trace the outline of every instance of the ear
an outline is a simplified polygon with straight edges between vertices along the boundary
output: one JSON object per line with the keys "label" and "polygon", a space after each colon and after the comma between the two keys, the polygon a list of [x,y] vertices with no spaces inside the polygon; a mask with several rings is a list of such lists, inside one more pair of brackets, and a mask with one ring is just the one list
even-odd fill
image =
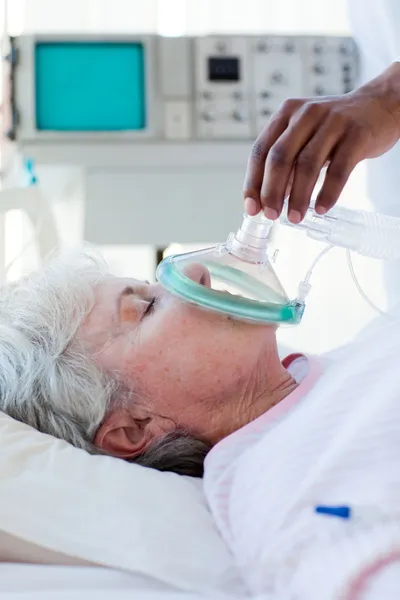
{"label": "ear", "polygon": [[97,432],[94,440],[94,444],[101,449],[112,456],[124,459],[133,458],[143,453],[153,440],[154,434],[150,425],[152,420],[150,417],[143,415],[133,416],[130,412],[125,409],[118,409],[108,415]]}

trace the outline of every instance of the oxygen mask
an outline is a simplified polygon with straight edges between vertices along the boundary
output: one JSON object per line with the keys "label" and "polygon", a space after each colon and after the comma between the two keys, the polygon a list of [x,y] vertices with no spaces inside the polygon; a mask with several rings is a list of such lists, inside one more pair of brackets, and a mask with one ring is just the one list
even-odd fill
{"label": "oxygen mask", "polygon": [[165,289],[182,300],[207,310],[227,315],[239,320],[264,324],[296,324],[300,322],[304,309],[304,301],[300,298],[290,301],[268,257],[270,233],[273,223],[260,214],[255,217],[245,215],[241,226],[235,234],[231,233],[226,242],[203,250],[167,257],[158,266],[156,276]]}
{"label": "oxygen mask", "polygon": [[310,207],[301,223],[294,225],[288,221],[286,204],[280,220],[280,224],[304,232],[312,239],[324,243],[326,247],[318,254],[298,288],[297,296],[293,301],[289,299],[268,257],[271,228],[274,224],[261,213],[255,217],[245,215],[241,226],[235,234],[230,234],[226,242],[208,249],[169,257],[162,261],[157,270],[157,278],[168,291],[185,301],[215,312],[225,314],[238,319],[256,323],[287,325],[300,323],[305,307],[305,299],[311,288],[309,281],[315,265],[334,246],[346,249],[350,273],[359,292],[369,305],[380,314],[386,314],[373,304],[361,288],[354,271],[350,253],[355,252],[372,258],[400,260],[400,218],[336,207],[323,216],[319,215]]}

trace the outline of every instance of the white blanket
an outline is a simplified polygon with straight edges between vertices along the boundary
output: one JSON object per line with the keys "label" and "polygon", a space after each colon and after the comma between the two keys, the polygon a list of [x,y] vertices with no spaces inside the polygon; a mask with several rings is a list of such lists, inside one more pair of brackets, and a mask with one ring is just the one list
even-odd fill
{"label": "white blanket", "polygon": [[[221,531],[231,550],[251,593],[268,598],[291,600],[392,600],[400,598],[400,324],[382,320],[379,326],[363,336],[350,347],[323,359],[323,374],[308,394],[285,415],[258,436],[241,439],[241,446],[219,453],[218,446],[210,453],[206,466],[205,488],[211,508]],[[354,517],[347,519],[317,514],[314,508],[318,506],[350,506]]]}

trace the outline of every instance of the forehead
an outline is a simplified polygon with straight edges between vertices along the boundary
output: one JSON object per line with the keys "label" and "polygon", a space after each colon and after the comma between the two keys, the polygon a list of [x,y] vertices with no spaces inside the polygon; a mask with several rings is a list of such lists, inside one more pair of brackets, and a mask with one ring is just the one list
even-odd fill
{"label": "forehead", "polygon": [[134,278],[121,277],[110,276],[94,289],[95,304],[95,308],[108,307],[109,303],[115,303],[118,298],[126,288],[132,288],[133,292],[140,296],[148,286],[148,283]]}
{"label": "forehead", "polygon": [[121,292],[128,286],[135,288],[144,284],[143,283],[133,278],[118,277],[109,275],[106,279],[96,286],[94,291],[95,303],[95,308],[103,303],[107,303],[109,300],[116,299]]}

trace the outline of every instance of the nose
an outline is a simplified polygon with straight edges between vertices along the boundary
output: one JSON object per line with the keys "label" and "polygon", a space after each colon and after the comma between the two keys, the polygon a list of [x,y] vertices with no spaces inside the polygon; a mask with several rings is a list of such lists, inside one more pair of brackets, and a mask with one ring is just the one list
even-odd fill
{"label": "nose", "polygon": [[186,266],[183,271],[185,276],[195,282],[208,288],[211,288],[211,278],[209,270],[204,266],[200,263],[193,263]]}

